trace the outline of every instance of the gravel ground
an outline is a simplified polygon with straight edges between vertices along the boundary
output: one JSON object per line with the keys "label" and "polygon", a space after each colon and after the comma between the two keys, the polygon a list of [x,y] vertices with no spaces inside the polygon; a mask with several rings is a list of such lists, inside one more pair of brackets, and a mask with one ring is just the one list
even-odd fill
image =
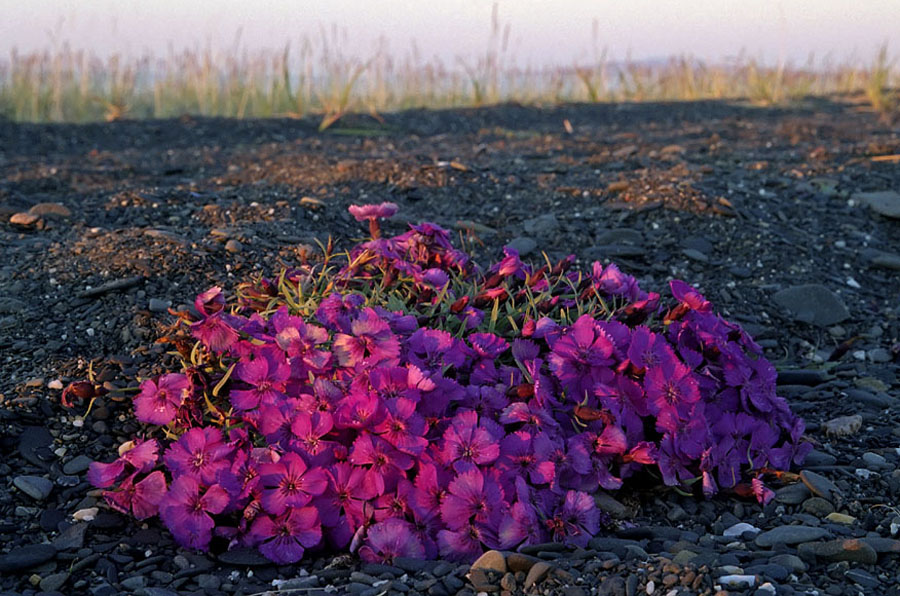
{"label": "gravel ground", "polygon": [[[0,594],[250,594],[277,590],[290,594],[422,595],[541,594],[572,596],[634,594],[900,594],[900,162],[900,138],[900,129],[887,127],[848,97],[774,108],[715,102],[534,108],[511,105],[476,110],[412,111],[386,116],[383,124],[360,115],[320,134],[311,120],[240,121],[200,119],[80,125],[0,125]],[[110,387],[127,387],[174,364],[155,341],[174,320],[166,309],[187,304],[213,283],[228,289],[254,273],[272,273],[331,236],[344,247],[363,234],[345,210],[349,203],[392,200],[402,207],[387,229],[399,233],[408,221],[430,220],[455,229],[484,262],[510,243],[529,259],[576,254],[582,262],[613,260],[653,291],[678,277],[698,286],[725,317],[738,321],[753,334],[779,369],[779,391],[806,420],[815,449],[798,476],[787,476],[768,507],[724,493],[707,502],[642,485],[598,497],[603,508],[622,523],[619,531],[596,537],[586,550],[569,551],[549,543],[516,554],[490,552],[473,565],[399,560],[392,566],[362,564],[353,557],[322,558],[277,568],[250,551],[203,555],[179,549],[158,522],[138,524],[105,508],[83,476],[91,459],[102,459],[138,428],[124,401],[98,400],[85,419],[58,404],[62,386],[89,374]]]}

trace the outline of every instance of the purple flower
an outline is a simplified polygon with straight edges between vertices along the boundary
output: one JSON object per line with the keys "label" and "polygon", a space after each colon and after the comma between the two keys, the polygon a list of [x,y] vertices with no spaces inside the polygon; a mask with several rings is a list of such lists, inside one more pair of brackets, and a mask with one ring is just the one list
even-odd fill
{"label": "purple flower", "polygon": [[681,363],[674,355],[670,355],[657,366],[647,371],[644,381],[644,387],[650,404],[652,404],[651,413],[657,414],[661,411],[667,409],[675,411],[679,416],[684,417],[690,410],[691,405],[700,400],[701,396],[697,382],[693,377],[691,368]]}
{"label": "purple flower", "polygon": [[443,459],[448,464],[452,464],[459,472],[461,464],[487,465],[495,461],[501,452],[498,443],[501,433],[492,431],[488,425],[489,421],[483,418],[479,426],[478,414],[472,411],[460,412],[455,416],[450,426],[444,434]]}
{"label": "purple flower", "polygon": [[378,489],[373,483],[367,482],[367,469],[344,462],[336,462],[329,471],[329,484],[323,495],[314,501],[321,513],[323,524],[330,527],[347,526],[350,532],[346,534],[347,542],[357,528],[363,525],[367,517],[364,511],[365,503],[379,495]]}
{"label": "purple flower", "polygon": [[160,425],[168,424],[174,420],[177,412],[191,391],[191,383],[187,375],[176,373],[161,375],[156,382],[149,380],[144,381],[141,386],[141,393],[134,399],[135,413],[138,420],[145,423]]}
{"label": "purple flower", "polygon": [[591,537],[599,531],[599,513],[592,497],[584,492],[570,490],[566,494],[564,500],[560,506],[556,497],[551,493],[544,493],[548,498],[543,507],[548,516],[545,522],[554,542],[563,542],[584,548],[586,548]]}
{"label": "purple flower", "polygon": [[400,351],[400,344],[387,322],[381,319],[373,309],[365,308],[358,318],[351,323],[351,335],[340,333],[336,334],[333,344],[333,351],[340,365],[359,370],[373,367],[378,364],[389,363],[394,366],[397,362]]}
{"label": "purple flower", "polygon": [[524,478],[519,477],[515,480],[517,499],[510,509],[509,515],[503,516],[498,535],[501,548],[506,549],[514,549],[522,544],[539,544],[547,541],[545,527],[539,517],[538,512],[534,505],[534,497]]}
{"label": "purple flower", "polygon": [[383,439],[366,434],[362,434],[354,442],[349,459],[352,464],[359,466],[370,466],[367,473],[368,481],[373,483],[379,495],[394,490],[397,482],[404,472],[413,466],[413,459],[407,454],[394,448],[390,443]]}
{"label": "purple flower", "polygon": [[309,469],[301,456],[295,453],[287,453],[276,463],[261,464],[259,467],[262,490],[261,502],[266,512],[276,515],[281,515],[289,508],[299,508],[309,504],[313,497],[323,494],[327,486],[328,480],[326,472],[321,468]]}
{"label": "purple flower", "polygon": [[199,483],[209,486],[215,483],[220,470],[229,470],[230,462],[226,458],[233,448],[223,442],[220,429],[209,427],[201,427],[189,430],[167,449],[164,459],[166,465],[174,477],[185,475],[189,476]]}
{"label": "purple flower", "polygon": [[283,353],[270,347],[261,349],[255,354],[255,358],[249,361],[243,360],[235,367],[234,378],[248,385],[249,389],[233,389],[230,394],[231,401],[235,408],[241,410],[251,410],[262,404],[273,404],[285,397],[284,393],[285,385],[290,375],[290,368],[284,358]]}
{"label": "purple flower", "polygon": [[611,365],[615,344],[611,336],[599,326],[590,315],[584,314],[569,329],[567,333],[554,342],[549,359],[550,368],[567,390],[573,400],[580,401],[587,395],[592,395],[594,385],[599,381],[597,369]]}
{"label": "purple flower", "polygon": [[425,548],[409,523],[399,518],[392,517],[368,527],[366,539],[366,544],[360,548],[359,555],[363,560],[374,563],[392,564],[397,557],[404,557],[420,559],[425,556]]}
{"label": "purple flower", "polygon": [[335,426],[340,429],[349,428],[360,430],[367,429],[381,421],[385,415],[382,401],[375,394],[363,391],[354,391],[342,399],[336,410],[334,417]]}
{"label": "purple flower", "polygon": [[221,288],[213,287],[197,296],[194,306],[202,318],[198,321],[191,324],[191,334],[212,351],[218,353],[225,351],[231,347],[239,338],[238,332],[225,320],[223,311],[225,303]]}
{"label": "purple flower", "polygon": [[154,468],[158,459],[158,442],[154,439],[130,441],[119,447],[120,457],[112,463],[91,462],[87,476],[88,481],[97,488],[104,488],[109,487],[125,474],[146,473]]}
{"label": "purple flower", "polygon": [[500,445],[501,455],[497,461],[498,468],[502,470],[503,477],[508,486],[512,486],[518,477],[526,477],[533,485],[550,484],[555,475],[555,465],[551,461],[539,458],[534,449],[532,435],[526,431],[518,431],[508,435],[502,440]]}
{"label": "purple flower", "polygon": [[466,349],[446,331],[426,328],[420,328],[410,336],[407,342],[408,356],[410,362],[424,371],[439,371],[447,366],[460,367],[466,360]]}
{"label": "purple flower", "polygon": [[680,280],[671,280],[670,285],[673,297],[677,300],[687,309],[702,312],[711,312],[711,305],[697,290]]}
{"label": "purple flower", "polygon": [[383,202],[379,204],[352,205],[348,207],[348,211],[357,221],[362,222],[374,219],[391,217],[396,214],[399,208],[395,203],[389,202]]}
{"label": "purple flower", "polygon": [[498,528],[503,511],[500,506],[503,502],[503,492],[495,479],[476,468],[472,468],[458,475],[449,485],[449,492],[442,502],[440,510],[442,518],[447,527],[453,530],[459,530],[465,527],[470,521],[490,527]]}
{"label": "purple flower", "polygon": [[257,544],[260,552],[274,563],[285,565],[301,561],[306,549],[318,545],[322,537],[322,531],[317,509],[313,507],[295,507],[278,516],[262,515],[256,517],[248,535],[248,543]]}
{"label": "purple flower", "polygon": [[189,548],[204,549],[208,546],[215,523],[209,514],[221,513],[229,503],[228,493],[221,487],[215,484],[202,492],[200,486],[194,478],[183,474],[175,479],[160,505],[160,516],[180,545]]}
{"label": "purple flower", "polygon": [[411,399],[400,397],[389,400],[386,404],[386,414],[383,420],[373,428],[373,432],[386,440],[397,449],[405,453],[416,456],[423,452],[428,443],[424,436],[426,427],[424,418],[416,412],[416,402]]}
{"label": "purple flower", "polygon": [[126,514],[131,514],[137,519],[141,520],[157,515],[161,499],[166,491],[166,482],[163,473],[157,470],[152,472],[138,482],[134,483],[137,473],[132,474],[121,482],[116,491],[104,491],[103,496],[113,508]]}

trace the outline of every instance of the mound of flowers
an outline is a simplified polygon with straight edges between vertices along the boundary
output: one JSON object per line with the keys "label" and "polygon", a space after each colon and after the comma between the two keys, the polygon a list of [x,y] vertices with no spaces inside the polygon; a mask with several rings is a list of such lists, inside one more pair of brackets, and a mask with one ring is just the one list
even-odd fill
{"label": "mound of flowers", "polygon": [[775,371],[755,342],[740,327],[717,316],[703,296],[682,281],[671,281],[671,300],[644,291],[613,264],[576,271],[573,258],[532,268],[508,248],[502,260],[484,271],[451,244],[448,232],[433,224],[414,225],[403,235],[383,239],[377,221],[396,212],[394,204],[351,206],[351,214],[369,225],[372,238],[340,256],[323,246],[324,257],[282,272],[277,279],[258,278],[240,285],[230,305],[218,287],[197,296],[194,313],[179,312],[179,331],[167,337],[182,358],[182,368],[144,381],[132,404],[145,433],[120,447],[117,460],[92,465],[88,476],[113,508],[143,520],[158,515],[181,545],[195,549],[254,547],[275,563],[297,562],[308,551],[352,550],[368,561],[389,562],[400,556],[471,561],[488,548],[511,549],[552,540],[582,546],[604,525],[593,495],[600,489],[615,490],[636,473],[682,491],[710,496],[724,488],[767,501],[773,496],[761,476],[800,462],[811,446],[800,439],[805,427],[775,390]]}

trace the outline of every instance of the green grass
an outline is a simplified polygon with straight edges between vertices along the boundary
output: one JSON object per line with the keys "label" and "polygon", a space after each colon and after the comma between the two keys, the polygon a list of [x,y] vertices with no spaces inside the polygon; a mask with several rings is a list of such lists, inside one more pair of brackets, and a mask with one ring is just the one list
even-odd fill
{"label": "green grass", "polygon": [[876,111],[886,113],[898,110],[898,77],[885,45],[870,63],[817,64],[812,59],[801,68],[783,64],[769,68],[746,56],[725,64],[710,64],[684,56],[653,66],[631,62],[615,64],[595,48],[592,62],[539,69],[518,67],[508,48],[509,28],[501,29],[495,18],[491,43],[480,59],[448,65],[437,59],[424,60],[416,48],[399,57],[381,49],[364,61],[343,54],[337,29],[275,51],[218,51],[211,49],[173,52],[163,57],[148,55],[137,58],[114,56],[104,59],[64,44],[59,50],[22,54],[15,51],[0,60],[0,115],[21,122],[81,122],[137,118],[167,118],[191,115],[249,118],[319,116],[324,131],[350,112],[368,113],[378,119],[380,113],[411,108],[469,107],[511,102],[538,106],[563,102],[686,101],[709,99],[743,99],[765,105],[782,104],[808,95],[862,94]]}

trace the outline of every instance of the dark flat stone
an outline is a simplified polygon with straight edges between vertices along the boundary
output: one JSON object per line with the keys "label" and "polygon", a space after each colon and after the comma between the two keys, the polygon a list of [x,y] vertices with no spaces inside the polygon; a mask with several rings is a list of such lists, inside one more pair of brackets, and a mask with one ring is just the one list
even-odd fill
{"label": "dark flat stone", "polygon": [[14,549],[9,553],[0,557],[0,573],[4,573],[14,571],[19,571],[39,565],[54,558],[57,553],[57,549],[49,544],[35,544]]}

